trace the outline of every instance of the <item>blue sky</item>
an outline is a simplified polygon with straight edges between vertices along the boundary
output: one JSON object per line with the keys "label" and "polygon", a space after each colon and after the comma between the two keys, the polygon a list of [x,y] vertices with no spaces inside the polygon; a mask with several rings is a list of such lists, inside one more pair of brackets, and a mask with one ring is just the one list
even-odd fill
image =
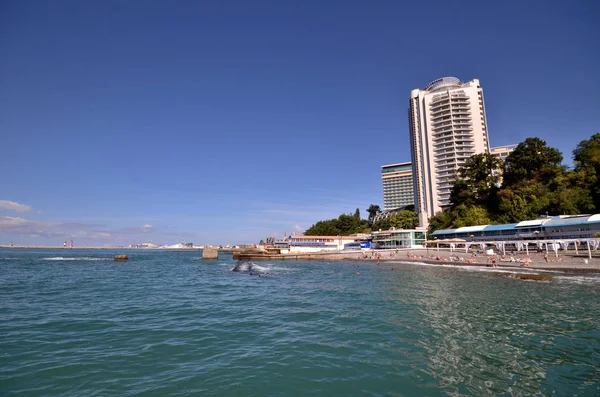
{"label": "blue sky", "polygon": [[370,203],[382,204],[380,165],[410,160],[407,113],[409,91],[442,76],[456,76],[463,80],[479,78],[484,89],[491,146],[515,143],[536,135],[562,151],[568,163],[575,144],[600,130],[600,36],[598,3],[589,1],[421,2],[375,1],[59,1],[4,1],[0,6],[0,133],[2,152],[0,159],[0,244],[61,244],[64,239],[74,239],[77,245],[129,244],[149,241],[174,244],[183,239],[198,244],[253,243],[264,237],[302,230],[317,221],[360,210],[364,216]]}

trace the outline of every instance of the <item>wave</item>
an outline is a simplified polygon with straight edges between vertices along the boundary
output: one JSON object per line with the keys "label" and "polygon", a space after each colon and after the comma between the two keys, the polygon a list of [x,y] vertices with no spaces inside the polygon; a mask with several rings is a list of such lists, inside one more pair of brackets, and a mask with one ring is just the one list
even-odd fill
{"label": "wave", "polygon": [[502,273],[516,273],[514,272],[533,274],[541,274],[538,272],[548,273],[552,273],[548,271],[543,271],[543,269],[535,269],[518,267],[490,267],[483,265],[479,266],[477,265],[461,265],[441,264],[437,264],[418,262],[404,262],[400,261],[401,263],[421,266],[432,267],[454,268],[459,270],[475,272]]}
{"label": "wave", "polygon": [[242,272],[254,272],[267,273],[273,269],[270,267],[266,267],[255,264],[257,263],[249,262],[242,262],[235,265],[231,268],[231,271]]}
{"label": "wave", "polygon": [[555,279],[560,282],[580,284],[596,284],[600,283],[600,276],[555,276]]}
{"label": "wave", "polygon": [[112,258],[85,257],[51,257],[49,258],[42,258],[42,260],[51,261],[111,261],[114,259]]}
{"label": "wave", "polygon": [[257,265],[254,262],[252,265],[252,271],[257,270],[257,271],[265,273],[271,271],[271,268],[266,267]]}

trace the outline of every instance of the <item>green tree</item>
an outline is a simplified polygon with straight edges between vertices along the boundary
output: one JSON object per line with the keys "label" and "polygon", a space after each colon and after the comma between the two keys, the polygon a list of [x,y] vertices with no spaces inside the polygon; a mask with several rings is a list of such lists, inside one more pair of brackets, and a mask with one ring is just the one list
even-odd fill
{"label": "green tree", "polygon": [[570,170],[556,177],[549,185],[550,192],[550,203],[548,211],[550,215],[572,215],[589,212],[595,209],[592,193],[593,189],[593,185],[588,182],[589,178],[585,169],[580,170]]}
{"label": "green tree", "polygon": [[519,143],[513,152],[509,154],[504,164],[503,181],[503,187],[510,187],[519,183],[525,180],[536,179],[547,183],[563,169],[561,165],[563,158],[561,153],[555,148],[548,147],[544,140],[537,138],[528,138],[523,142]]}
{"label": "green tree", "polygon": [[451,228],[454,221],[454,215],[448,210],[440,211],[430,218],[429,221],[428,234],[430,234],[437,230],[441,230]]}
{"label": "green tree", "polygon": [[305,230],[304,235],[318,235],[333,236],[340,235],[340,231],[337,227],[337,222],[336,218],[331,220],[319,221],[312,225],[312,226]]}
{"label": "green tree", "polygon": [[452,204],[457,205],[464,203],[469,204],[479,203],[484,205],[493,200],[499,188],[499,178],[503,165],[502,160],[489,153],[472,155],[459,170],[457,179],[451,193],[451,200]]}
{"label": "green tree", "polygon": [[581,173],[578,176],[578,187],[587,186],[595,209],[600,209],[600,133],[595,133],[590,139],[581,141],[573,152],[573,158],[575,165],[575,172]]}
{"label": "green tree", "polygon": [[418,218],[416,213],[412,211],[405,210],[393,215],[390,220],[390,223],[392,227],[404,229],[415,229],[418,225]]}
{"label": "green tree", "polygon": [[355,211],[354,216],[354,217],[356,220],[360,220],[361,218],[360,211],[358,207]]}
{"label": "green tree", "polygon": [[362,220],[354,215],[348,214],[342,214],[336,219],[334,219],[319,221],[313,225],[304,232],[305,235],[348,235],[363,232],[368,225],[368,220]]}
{"label": "green tree", "polygon": [[264,245],[265,244],[264,240],[261,239],[259,243],[259,245]]}
{"label": "green tree", "polygon": [[345,214],[341,214],[338,218],[337,223],[337,227],[341,235],[346,235],[358,232],[357,231],[357,221],[354,216]]}
{"label": "green tree", "polygon": [[497,220],[501,223],[515,223],[529,218],[529,210],[526,199],[507,188],[500,191],[499,194],[500,197],[499,202],[499,208],[501,215]]}
{"label": "green tree", "polygon": [[490,224],[491,222],[487,209],[484,207],[476,205],[469,206],[462,204],[452,211],[455,212],[454,221],[452,226],[455,228],[467,226],[471,226],[482,225]]}
{"label": "green tree", "polygon": [[371,226],[371,230],[375,231],[382,230],[387,230],[391,228],[392,226],[390,218],[385,218],[373,223]]}
{"label": "green tree", "polygon": [[367,211],[369,214],[369,219],[368,217],[369,224],[372,224],[377,213],[381,212],[380,206],[375,204],[371,204],[367,210]]}

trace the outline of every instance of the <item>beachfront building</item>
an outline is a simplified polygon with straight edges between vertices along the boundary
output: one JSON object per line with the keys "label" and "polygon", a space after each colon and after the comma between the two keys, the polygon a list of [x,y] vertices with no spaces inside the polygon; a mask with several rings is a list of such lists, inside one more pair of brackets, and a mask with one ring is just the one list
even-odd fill
{"label": "beachfront building", "polygon": [[430,239],[436,240],[461,239],[468,242],[475,241],[550,240],[590,239],[595,237],[596,233],[600,233],[600,214],[591,215],[574,215],[546,216],[513,224],[488,225],[472,226],[435,231],[430,235]]}
{"label": "beachfront building", "polygon": [[411,229],[400,229],[390,228],[389,230],[372,232],[372,241],[371,246],[375,249],[389,249],[412,248],[423,248],[426,238],[426,234],[425,230]]}
{"label": "beachfront building", "polygon": [[489,152],[489,140],[483,93],[479,80],[475,79],[464,83],[454,77],[443,77],[432,82],[423,89],[411,90],[409,105],[409,127],[414,187],[414,203],[421,227],[427,227],[429,218],[437,212],[450,205],[450,194],[458,170],[471,155]]}
{"label": "beachfront building", "polygon": [[293,235],[289,237],[289,253],[306,253],[326,251],[340,251],[344,249],[345,245],[358,242],[364,241],[365,239],[359,236],[313,236]]}
{"label": "beachfront building", "polygon": [[514,151],[517,146],[516,144],[511,144],[513,145],[509,145],[494,147],[490,149],[490,153],[496,157],[502,159],[500,160],[505,161],[509,154]]}
{"label": "beachfront building", "polygon": [[384,211],[388,211],[414,204],[413,178],[412,171],[412,166],[410,162],[399,163],[386,165],[381,166],[383,193],[383,203]]}

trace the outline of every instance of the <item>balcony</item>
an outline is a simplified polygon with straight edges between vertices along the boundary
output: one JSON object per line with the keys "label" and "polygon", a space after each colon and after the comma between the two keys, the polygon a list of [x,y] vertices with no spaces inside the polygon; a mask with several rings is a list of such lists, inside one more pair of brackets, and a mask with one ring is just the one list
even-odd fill
{"label": "balcony", "polygon": [[471,127],[472,125],[472,123],[470,121],[458,119],[454,119],[452,122],[454,125],[461,126]]}
{"label": "balcony", "polygon": [[457,167],[453,165],[451,166],[441,166],[437,167],[440,172],[454,172],[454,174],[457,170]]}
{"label": "balcony", "polygon": [[432,113],[431,118],[432,124],[436,122],[444,121],[444,118],[446,118],[450,116],[451,115],[450,111],[445,111],[442,113]]}
{"label": "balcony", "polygon": [[437,110],[440,108],[445,107],[449,107],[450,105],[449,101],[446,99],[438,102],[432,103],[430,105],[430,110],[433,111]]}
{"label": "balcony", "polygon": [[434,129],[437,128],[441,127],[450,126],[453,124],[453,120],[449,118],[447,118],[447,119],[436,122],[431,124],[431,125]]}

